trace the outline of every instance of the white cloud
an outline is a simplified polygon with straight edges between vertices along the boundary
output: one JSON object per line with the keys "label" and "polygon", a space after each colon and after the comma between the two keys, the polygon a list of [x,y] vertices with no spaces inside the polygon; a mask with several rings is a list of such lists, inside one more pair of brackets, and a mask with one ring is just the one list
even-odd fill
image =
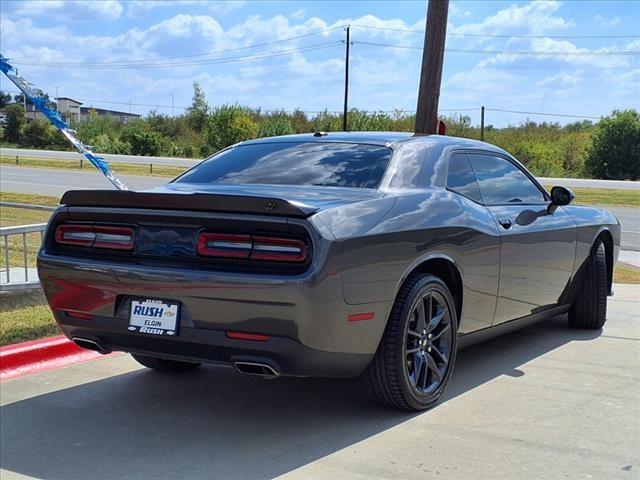
{"label": "white cloud", "polygon": [[566,29],[574,26],[575,22],[571,19],[568,20],[556,14],[560,7],[561,3],[554,0],[548,1],[533,1],[523,5],[514,4],[476,23],[466,23],[458,27],[454,27],[451,31],[455,33],[480,34],[507,34],[511,33],[539,35],[551,30]]}
{"label": "white cloud", "polygon": [[28,17],[49,16],[54,18],[59,21],[64,21],[70,19],[81,19],[84,21],[110,21],[117,20],[121,15],[124,9],[120,1],[112,0],[86,1],[36,0],[19,2],[13,1],[3,2],[3,15],[12,15],[24,18]]}
{"label": "white cloud", "polygon": [[619,25],[623,22],[621,18],[617,16],[610,19],[605,18],[602,14],[598,14],[593,17],[594,21],[598,22],[601,26],[610,27],[614,27]]}

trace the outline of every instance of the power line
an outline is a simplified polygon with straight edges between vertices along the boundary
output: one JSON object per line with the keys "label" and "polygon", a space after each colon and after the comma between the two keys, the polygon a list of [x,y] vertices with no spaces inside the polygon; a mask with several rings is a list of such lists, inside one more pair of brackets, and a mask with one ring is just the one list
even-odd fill
{"label": "power line", "polygon": [[598,120],[602,117],[596,116],[573,115],[567,114],[559,114],[551,113],[535,112],[521,111],[502,109],[489,108],[485,108],[486,111],[490,111],[510,113],[518,114],[537,115],[545,116],[562,117],[573,118],[590,119],[594,119]]}
{"label": "power line", "polygon": [[[485,50],[453,49],[445,49],[446,52],[453,53],[491,54],[522,55],[557,55],[580,56],[614,56],[618,55],[625,56],[635,56],[640,55],[640,51],[612,52],[583,52],[579,51],[571,52],[529,51]],[[353,41],[353,44],[403,49],[408,49],[423,50],[422,46],[405,45],[391,44],[374,42],[358,41]]]}
{"label": "power line", "polygon": [[[640,35],[523,35],[491,34],[482,34],[464,33],[448,32],[447,36],[473,37],[484,38],[511,38],[534,39],[550,38],[553,39],[623,39],[640,38]],[[367,29],[371,29],[403,32],[421,34],[425,34],[424,30],[418,30],[390,27],[385,27],[369,25],[362,25],[352,24],[353,27]]]}
{"label": "power line", "polygon": [[[300,52],[307,52],[319,50],[337,46],[342,44],[341,40],[289,49],[269,53],[267,52],[259,53],[248,55],[215,59],[182,62],[162,63],[157,63],[153,62],[146,64],[124,65],[115,64],[111,65],[86,65],[82,64],[83,68],[98,69],[139,69],[162,68],[172,68],[185,66],[210,65],[252,61],[288,55]],[[50,66],[54,66],[58,68],[78,68],[80,65],[61,62]],[[33,65],[42,66],[42,63],[25,61],[22,62],[16,61],[14,63],[20,65]]]}
{"label": "power line", "polygon": [[[53,61],[33,62],[39,65],[46,65],[57,66],[61,64],[72,66],[89,66],[118,65],[145,65],[151,62],[162,62],[188,58],[203,57],[256,48],[278,44],[290,41],[317,35],[336,30],[343,27],[333,27],[318,31],[277,40],[249,45],[240,47],[218,50],[206,53],[182,55],[178,56],[160,57],[151,60],[147,59],[130,60],[83,62],[57,62]],[[25,65],[30,63],[22,62]]]}

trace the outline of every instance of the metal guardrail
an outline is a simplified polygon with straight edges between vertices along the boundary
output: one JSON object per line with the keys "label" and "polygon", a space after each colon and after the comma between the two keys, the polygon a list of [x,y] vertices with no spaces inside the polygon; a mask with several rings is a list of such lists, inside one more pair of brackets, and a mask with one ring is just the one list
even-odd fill
{"label": "metal guardrail", "polygon": [[[27,234],[32,233],[40,233],[40,241],[42,241],[43,234],[47,224],[41,223],[35,224],[0,228],[0,238],[2,239],[0,243],[3,247],[4,251],[5,270],[3,271],[2,280],[0,283],[0,290],[9,290],[13,287],[31,287],[39,284],[36,273],[32,272],[30,281],[30,274],[28,252],[28,241]],[[22,250],[23,270],[19,267],[10,267],[9,236],[22,235]],[[12,274],[13,272],[14,281],[12,281]]]}

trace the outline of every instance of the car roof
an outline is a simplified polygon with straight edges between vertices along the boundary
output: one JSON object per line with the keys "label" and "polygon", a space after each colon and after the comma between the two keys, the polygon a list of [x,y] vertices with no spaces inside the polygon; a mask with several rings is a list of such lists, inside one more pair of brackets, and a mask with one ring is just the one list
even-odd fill
{"label": "car roof", "polygon": [[242,142],[242,145],[252,144],[269,143],[306,142],[316,142],[320,143],[335,142],[361,143],[366,144],[383,145],[387,146],[393,143],[411,138],[413,134],[406,132],[322,132],[322,135],[312,133],[285,135],[274,137],[268,137]]}
{"label": "car roof", "polygon": [[465,148],[507,153],[499,147],[481,141],[465,138],[442,135],[418,135],[408,132],[368,132],[322,132],[322,136],[312,133],[298,134],[259,138],[242,142],[238,145],[297,142],[324,143],[337,142],[358,143],[388,146],[398,143],[413,142],[423,144],[425,148],[430,146],[447,147],[454,146]]}

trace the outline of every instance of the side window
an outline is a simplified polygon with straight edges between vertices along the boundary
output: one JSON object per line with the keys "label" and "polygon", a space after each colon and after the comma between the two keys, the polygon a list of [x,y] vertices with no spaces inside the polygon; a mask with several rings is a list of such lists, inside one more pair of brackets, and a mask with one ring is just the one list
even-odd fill
{"label": "side window", "polygon": [[450,190],[463,195],[481,204],[482,199],[475,175],[467,157],[465,154],[453,154],[449,160],[447,179],[447,186]]}
{"label": "side window", "polygon": [[539,188],[515,165],[504,158],[481,154],[469,154],[468,157],[475,174],[482,198],[486,205],[515,203],[532,204],[540,204],[546,201],[545,197]]}

